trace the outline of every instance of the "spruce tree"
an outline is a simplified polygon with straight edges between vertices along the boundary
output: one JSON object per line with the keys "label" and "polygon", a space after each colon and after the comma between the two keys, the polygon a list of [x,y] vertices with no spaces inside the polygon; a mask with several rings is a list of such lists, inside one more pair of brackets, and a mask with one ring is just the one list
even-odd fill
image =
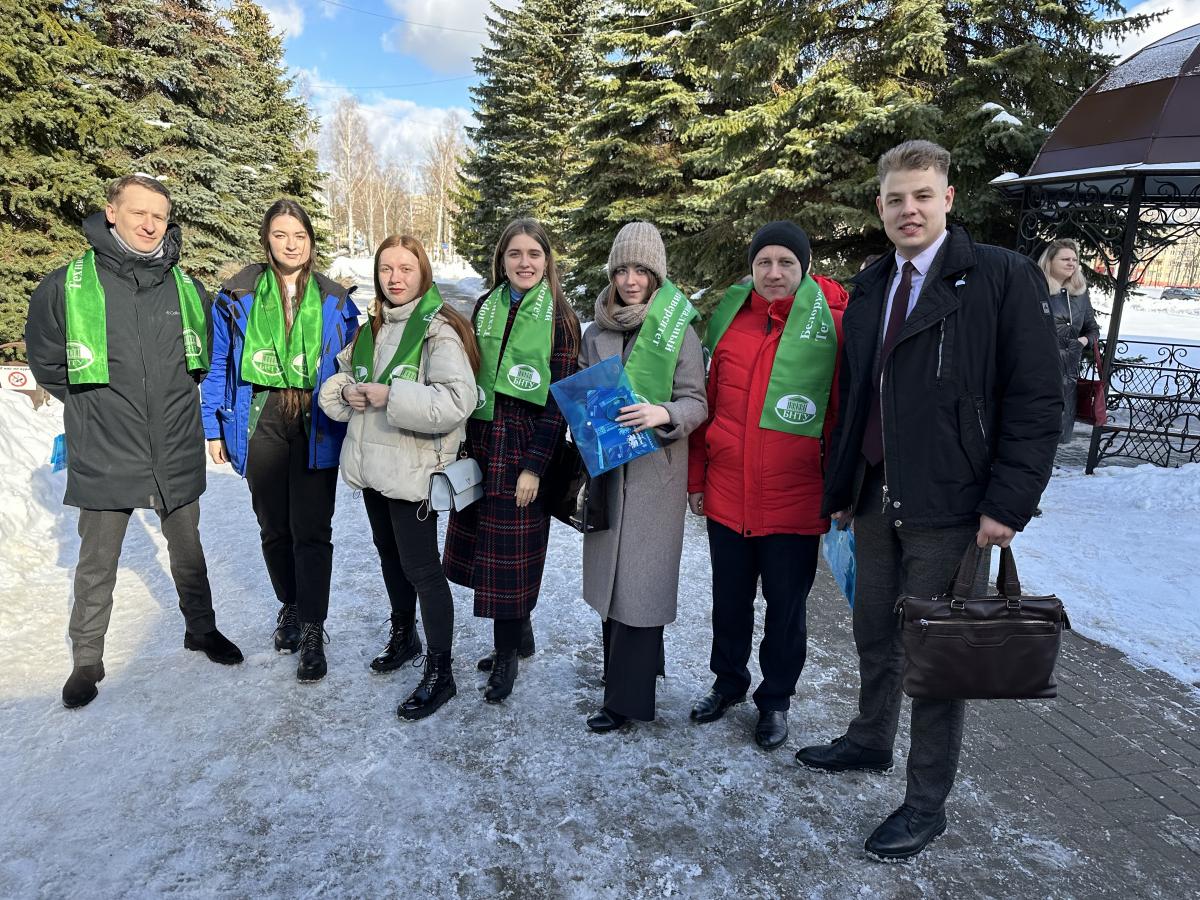
{"label": "spruce tree", "polygon": [[[572,216],[569,238],[576,264],[568,276],[570,285],[582,287],[579,303],[588,314],[591,300],[607,281],[605,266],[611,242],[622,225],[641,219],[656,224],[667,245],[669,262],[678,236],[701,230],[704,216],[692,203],[693,179],[684,157],[681,135],[701,112],[702,95],[698,89],[699,63],[688,54],[687,32],[693,27],[696,6],[692,0],[638,0],[619,4],[599,21],[597,32],[598,70],[586,80],[587,115],[576,130],[587,162],[569,186],[582,205]],[[680,286],[691,287],[690,272],[671,272]]]}
{"label": "spruce tree", "polygon": [[482,84],[471,89],[478,125],[467,130],[474,145],[463,166],[463,182],[455,198],[459,209],[456,220],[459,249],[481,273],[488,274],[493,247],[505,225],[516,216],[533,215],[548,228],[560,256],[571,211],[579,205],[567,186],[584,161],[572,131],[584,113],[582,80],[597,62],[589,33],[597,15],[599,0],[525,0],[515,11],[493,5],[488,20],[489,43],[475,62]]}
{"label": "spruce tree", "polygon": [[240,52],[230,32],[220,24],[210,0],[114,0],[106,6],[107,42],[135,53],[134,61],[123,70],[122,93],[137,116],[149,126],[147,141],[131,146],[135,167],[161,179],[173,195],[173,217],[184,230],[183,266],[211,287],[219,274],[259,256],[257,231],[267,191],[259,183],[264,178],[255,144],[262,138],[252,123],[255,110],[252,86],[242,77]]}
{"label": "spruce tree", "polygon": [[85,248],[79,222],[103,200],[106,181],[128,170],[129,154],[123,144],[143,128],[114,94],[114,74],[120,57],[96,38],[94,4],[29,0],[5,4],[0,9],[0,140],[0,334],[0,344],[22,339],[29,296],[42,278]]}
{"label": "spruce tree", "polygon": [[686,136],[707,216],[705,228],[682,248],[682,260],[700,279],[719,286],[745,273],[742,249],[757,226],[776,218],[795,219],[812,236],[817,270],[846,275],[856,269],[862,257],[887,246],[873,209],[875,160],[885,149],[907,138],[925,138],[941,142],[954,156],[952,180],[960,190],[954,215],[969,226],[977,239],[1011,245],[1016,215],[986,185],[1004,170],[1024,171],[1047,134],[1071,103],[1113,63],[1100,49],[1102,42],[1139,26],[1145,18],[1100,19],[1123,14],[1118,2],[1070,0],[1052,6],[1029,0],[998,4],[988,0],[932,5],[916,0],[865,5],[853,1],[819,5],[803,0],[752,0],[723,11],[724,0],[703,0],[707,26],[690,31],[692,57],[721,61],[708,67],[705,84],[723,113],[699,121]]}

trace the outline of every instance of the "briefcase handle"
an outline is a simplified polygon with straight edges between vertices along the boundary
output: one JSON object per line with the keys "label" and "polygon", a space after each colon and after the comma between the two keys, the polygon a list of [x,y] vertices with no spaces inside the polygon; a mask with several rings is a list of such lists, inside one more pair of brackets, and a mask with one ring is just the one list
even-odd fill
{"label": "briefcase handle", "polygon": [[[979,548],[973,539],[964,554],[955,575],[952,591],[954,598],[962,601],[975,599],[974,588],[975,575],[980,565],[986,548]],[[1010,546],[1001,549],[996,585],[997,594],[1009,601],[1009,605],[1019,606],[1022,592],[1013,552]]]}

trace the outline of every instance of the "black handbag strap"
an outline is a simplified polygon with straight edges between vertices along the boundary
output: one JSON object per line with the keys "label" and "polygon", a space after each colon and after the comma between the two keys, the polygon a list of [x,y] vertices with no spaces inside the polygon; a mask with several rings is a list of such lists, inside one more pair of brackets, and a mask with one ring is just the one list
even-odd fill
{"label": "black handbag strap", "polygon": [[[984,552],[990,552],[987,548],[979,548],[973,539],[965,551],[955,574],[952,590],[954,599],[963,601],[975,598],[975,577],[982,562]],[[1019,605],[1022,594],[1014,555],[1010,545],[1001,549],[1000,560],[996,583],[997,593],[1006,599]]]}

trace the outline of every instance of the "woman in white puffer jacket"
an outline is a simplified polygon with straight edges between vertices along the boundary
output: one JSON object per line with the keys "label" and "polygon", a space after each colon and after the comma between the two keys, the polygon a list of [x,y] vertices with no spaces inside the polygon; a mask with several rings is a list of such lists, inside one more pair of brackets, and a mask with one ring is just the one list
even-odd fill
{"label": "woman in white puffer jacket", "polygon": [[338,372],[323,383],[318,403],[330,418],[349,423],[339,462],[343,479],[362,492],[391,605],[391,634],[386,648],[370,665],[377,672],[393,671],[420,654],[422,646],[415,632],[415,610],[419,598],[427,644],[423,680],[396,712],[404,719],[427,717],[457,693],[452,671],[453,600],[438,552],[436,514],[426,504],[430,474],[454,461],[465,434],[465,423],[476,407],[479,351],[470,322],[442,302],[433,281],[429,259],[418,239],[405,235],[386,238],[375,253],[375,302],[369,327],[361,328],[355,342],[338,354]]}

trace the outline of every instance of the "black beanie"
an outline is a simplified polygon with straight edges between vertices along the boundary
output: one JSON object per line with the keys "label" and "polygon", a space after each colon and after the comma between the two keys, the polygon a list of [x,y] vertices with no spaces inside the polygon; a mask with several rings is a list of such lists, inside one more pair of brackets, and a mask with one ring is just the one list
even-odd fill
{"label": "black beanie", "polygon": [[792,251],[800,262],[803,272],[807,274],[811,260],[811,249],[808,236],[800,227],[789,221],[777,221],[766,224],[756,232],[750,245],[748,259],[752,269],[755,256],[765,247],[773,245],[782,246]]}

